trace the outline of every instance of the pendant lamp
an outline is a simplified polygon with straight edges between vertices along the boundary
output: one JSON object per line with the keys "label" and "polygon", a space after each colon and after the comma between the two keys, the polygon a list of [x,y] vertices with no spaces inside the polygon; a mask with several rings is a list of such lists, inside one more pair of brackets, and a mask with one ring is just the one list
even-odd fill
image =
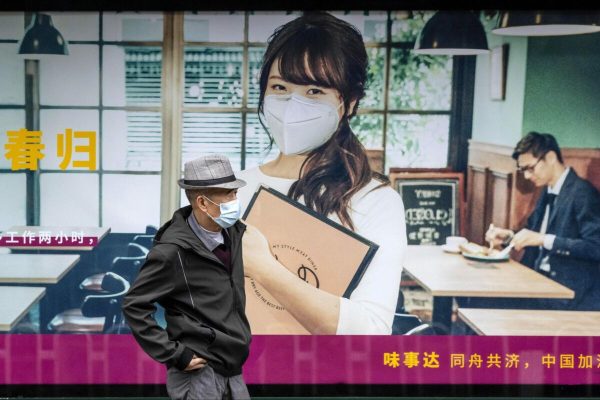
{"label": "pendant lamp", "polygon": [[489,51],[486,34],[482,24],[477,15],[470,11],[459,11],[441,10],[432,16],[421,31],[417,40],[413,51],[417,54],[444,55],[473,55],[486,53]]}
{"label": "pendant lamp", "polygon": [[59,31],[53,25],[50,15],[46,14],[36,13],[23,38],[19,47],[19,54],[42,54],[65,55],[69,54],[67,43]]}
{"label": "pendant lamp", "polygon": [[567,10],[561,11],[535,11],[514,10],[502,12],[495,27],[492,31],[493,34],[512,36],[550,36],[571,35],[598,32],[600,32],[600,13],[597,11],[593,12],[571,11]]}

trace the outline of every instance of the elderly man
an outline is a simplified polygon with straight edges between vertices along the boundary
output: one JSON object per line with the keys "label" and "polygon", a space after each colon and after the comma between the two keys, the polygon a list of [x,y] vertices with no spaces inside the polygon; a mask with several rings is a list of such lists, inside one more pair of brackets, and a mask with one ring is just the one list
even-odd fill
{"label": "elderly man", "polygon": [[553,135],[531,132],[518,143],[512,155],[524,177],[539,187],[545,187],[525,228],[515,233],[506,229],[491,227],[486,234],[486,240],[498,245],[512,243],[516,250],[526,249],[522,263],[575,291],[575,298],[571,300],[546,299],[513,301],[508,306],[522,308],[564,309],[583,310],[600,310],[600,194],[590,183],[580,177],[570,168],[564,165],[560,149]]}
{"label": "elderly man", "polygon": [[[179,180],[179,186],[184,189],[190,205],[177,210],[170,221],[162,226],[155,237],[155,243],[123,303],[123,312],[138,343],[154,359],[167,365],[167,392],[172,399],[227,399],[250,398],[241,374],[243,364],[248,356],[251,337],[249,324],[245,314],[244,276],[241,251],[241,241],[245,226],[239,221],[240,209],[237,197],[237,189],[244,186],[246,182],[235,177],[228,159],[220,155],[210,155],[196,159],[185,164],[183,179]],[[155,302],[164,307],[167,325],[165,330],[154,320]]]}

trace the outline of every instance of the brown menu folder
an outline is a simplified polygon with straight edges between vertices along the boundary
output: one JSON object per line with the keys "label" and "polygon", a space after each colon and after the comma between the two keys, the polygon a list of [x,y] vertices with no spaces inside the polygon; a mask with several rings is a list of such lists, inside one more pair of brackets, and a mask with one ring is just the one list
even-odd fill
{"label": "brown menu folder", "polygon": [[[266,186],[261,186],[254,195],[244,215],[245,221],[258,228],[268,240],[272,252],[281,264],[301,279],[310,284],[335,295],[348,298],[360,280],[379,246],[365,239],[348,229],[318,214],[309,208]],[[305,328],[272,297],[270,293],[254,280],[246,278],[245,286],[246,296],[246,312],[253,334],[310,334]]]}

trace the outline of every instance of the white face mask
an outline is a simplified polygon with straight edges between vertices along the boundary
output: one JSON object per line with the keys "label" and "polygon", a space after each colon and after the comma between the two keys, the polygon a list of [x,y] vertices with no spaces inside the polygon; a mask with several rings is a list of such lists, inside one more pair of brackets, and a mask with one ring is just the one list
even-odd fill
{"label": "white face mask", "polygon": [[232,226],[236,223],[240,216],[240,206],[239,199],[235,199],[231,201],[224,203],[219,204],[211,200],[205,196],[202,196],[207,200],[212,203],[219,206],[220,210],[220,215],[217,217],[212,217],[207,211],[206,213],[213,221],[223,228],[228,228]]}
{"label": "white face mask", "polygon": [[271,134],[280,150],[284,154],[300,154],[308,152],[320,146],[329,140],[337,129],[339,122],[338,110],[342,103],[336,107],[329,103],[311,99],[295,94],[289,95],[266,95],[264,102],[264,114]]}

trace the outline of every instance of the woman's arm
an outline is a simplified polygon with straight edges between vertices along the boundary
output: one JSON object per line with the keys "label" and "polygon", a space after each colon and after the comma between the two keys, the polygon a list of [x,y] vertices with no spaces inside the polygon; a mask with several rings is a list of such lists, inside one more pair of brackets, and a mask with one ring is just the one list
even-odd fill
{"label": "woman's arm", "polygon": [[337,334],[367,334],[376,335],[391,334],[393,321],[399,293],[403,262],[407,246],[405,216],[402,201],[398,193],[390,187],[373,190],[359,202],[353,204],[354,213],[353,218],[358,234],[380,246],[364,274],[359,284],[352,293],[349,299],[341,298],[340,302],[340,314]]}
{"label": "woman's arm", "polygon": [[279,263],[271,254],[269,244],[262,234],[255,227],[249,227],[244,236],[244,262],[245,274],[258,282],[310,332],[316,334],[390,334],[399,290],[403,256],[406,248],[406,234],[404,218],[404,209],[399,195],[389,187],[373,191],[353,205],[353,217],[358,234],[378,244],[379,248],[358,285],[348,299],[335,296],[314,287],[299,279]]}

